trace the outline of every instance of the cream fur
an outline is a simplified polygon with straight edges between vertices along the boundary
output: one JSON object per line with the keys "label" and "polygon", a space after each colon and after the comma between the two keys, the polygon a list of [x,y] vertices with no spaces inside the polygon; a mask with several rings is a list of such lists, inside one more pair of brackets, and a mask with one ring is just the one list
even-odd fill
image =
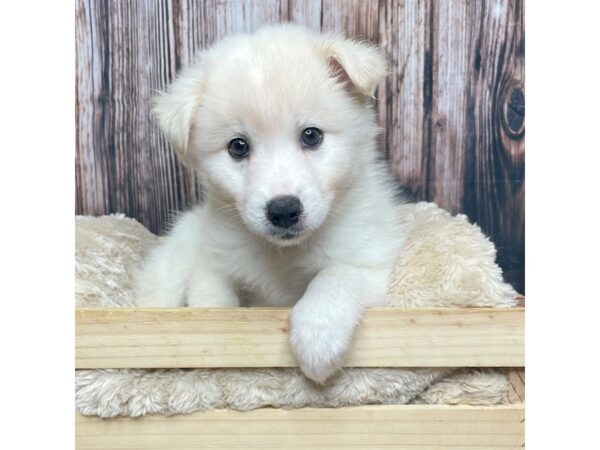
{"label": "cream fur", "polygon": [[[82,414],[106,417],[121,415],[137,416],[150,413],[176,414],[216,408],[250,409],[266,406],[292,408],[304,406],[320,406],[325,407],[366,404],[440,403],[493,404],[506,402],[507,388],[506,377],[500,372],[492,370],[412,369],[344,369],[320,387],[294,369],[168,370],[81,370],[76,372],[76,406]],[[469,224],[464,216],[452,216],[431,203],[402,205],[407,234],[406,243],[393,273],[387,297],[387,304],[401,306],[515,306],[515,291],[503,281],[501,272],[495,263],[495,248],[476,225]],[[133,305],[134,296],[131,276],[147,251],[160,241],[134,220],[119,215],[94,218],[78,216],[76,224],[76,303],[78,307],[92,306],[115,307]]]}
{"label": "cream fur", "polygon": [[148,249],[154,246],[159,242],[159,238],[135,221],[121,214],[99,218],[88,216],[76,216],[75,285],[76,306],[87,307],[134,307],[134,298],[133,293],[135,268],[140,264]]}
{"label": "cream fur", "polygon": [[[137,305],[145,307],[271,305],[293,307],[290,319],[290,344],[304,375],[321,384],[341,367],[343,358],[365,307],[385,304],[388,281],[405,236],[401,211],[397,206],[391,177],[376,148],[377,123],[370,97],[385,72],[385,61],[377,47],[330,34],[322,35],[297,26],[281,25],[262,29],[255,33],[230,36],[200,54],[197,63],[183,71],[168,91],[157,99],[154,111],[163,130],[188,163],[199,173],[206,198],[202,205],[183,215],[163,243],[151,253],[137,279]],[[299,199],[304,208],[297,226],[287,229],[277,228],[267,219],[266,206],[273,198],[292,195]],[[314,127],[322,130],[323,138],[318,148],[303,148],[300,138],[304,129]],[[250,144],[249,157],[233,159],[228,151],[229,141],[242,138]]]}

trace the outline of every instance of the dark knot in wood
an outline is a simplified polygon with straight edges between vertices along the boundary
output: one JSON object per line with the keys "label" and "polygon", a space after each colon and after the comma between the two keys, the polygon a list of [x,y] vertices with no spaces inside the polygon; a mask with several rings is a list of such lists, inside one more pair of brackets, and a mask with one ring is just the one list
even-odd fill
{"label": "dark knot in wood", "polygon": [[436,128],[441,130],[445,129],[447,124],[447,120],[445,116],[444,115],[440,115],[436,118],[435,122],[435,126]]}
{"label": "dark knot in wood", "polygon": [[525,96],[523,91],[523,87],[519,82],[515,82],[510,85],[504,98],[503,105],[502,121],[503,127],[508,136],[513,139],[519,139],[524,135],[525,127]]}

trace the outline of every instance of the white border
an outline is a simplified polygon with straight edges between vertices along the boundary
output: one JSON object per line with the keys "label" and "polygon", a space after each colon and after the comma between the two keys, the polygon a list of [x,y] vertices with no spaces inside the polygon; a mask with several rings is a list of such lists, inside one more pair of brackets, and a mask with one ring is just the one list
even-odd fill
{"label": "white border", "polygon": [[527,1],[526,6],[526,235],[527,349],[526,390],[526,444],[529,449],[587,449],[598,445],[597,431],[599,394],[597,365],[600,322],[599,313],[600,248],[598,238],[600,231],[600,157],[600,113],[598,50],[600,23],[598,2],[569,2]]}
{"label": "white border", "polygon": [[74,448],[74,395],[73,372],[74,362],[73,312],[74,290],[74,79],[74,4],[70,2],[28,1],[22,2],[4,2],[0,9],[1,100],[0,183],[2,216],[0,222],[1,299],[2,303],[1,324],[2,359],[1,382],[3,389],[2,405],[5,419],[0,439],[0,448],[11,449]]}

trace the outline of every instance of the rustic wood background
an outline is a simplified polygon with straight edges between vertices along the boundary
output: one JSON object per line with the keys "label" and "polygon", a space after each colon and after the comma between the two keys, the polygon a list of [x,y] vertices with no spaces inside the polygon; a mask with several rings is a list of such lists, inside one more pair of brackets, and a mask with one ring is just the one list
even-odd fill
{"label": "rustic wood background", "polygon": [[269,22],[294,21],[318,30],[336,30],[379,43],[388,55],[392,71],[378,89],[378,112],[384,130],[380,148],[390,161],[391,169],[413,198],[433,201],[454,212],[463,212],[491,236],[499,251],[498,259],[509,281],[524,293],[524,35],[523,2],[518,0],[403,0],[205,0],[76,0],[77,87],[76,100],[77,143],[76,160],[76,213],[100,215],[119,211],[136,218],[155,232],[163,231],[172,211],[181,210],[200,200],[200,187],[192,174],[181,166],[149,115],[149,101],[154,91],[166,87],[181,66],[191,61],[195,52],[230,32],[253,30]]}

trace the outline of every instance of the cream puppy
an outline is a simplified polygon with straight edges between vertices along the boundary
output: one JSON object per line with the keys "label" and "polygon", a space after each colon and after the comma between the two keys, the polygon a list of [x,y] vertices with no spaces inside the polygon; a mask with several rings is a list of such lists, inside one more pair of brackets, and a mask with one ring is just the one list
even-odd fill
{"label": "cream puppy", "polygon": [[160,125],[184,161],[198,172],[206,196],[202,206],[181,215],[168,237],[151,253],[137,279],[138,305],[144,307],[178,307],[293,306],[290,321],[290,345],[304,374],[320,384],[339,368],[365,307],[384,304],[390,275],[403,242],[402,222],[388,169],[378,158],[376,139],[378,128],[372,104],[373,94],[386,69],[384,58],[376,47],[330,34],[323,35],[292,25],[278,25],[254,33],[231,36],[202,52],[194,66],[184,69],[168,91],[157,98],[154,110]]}

